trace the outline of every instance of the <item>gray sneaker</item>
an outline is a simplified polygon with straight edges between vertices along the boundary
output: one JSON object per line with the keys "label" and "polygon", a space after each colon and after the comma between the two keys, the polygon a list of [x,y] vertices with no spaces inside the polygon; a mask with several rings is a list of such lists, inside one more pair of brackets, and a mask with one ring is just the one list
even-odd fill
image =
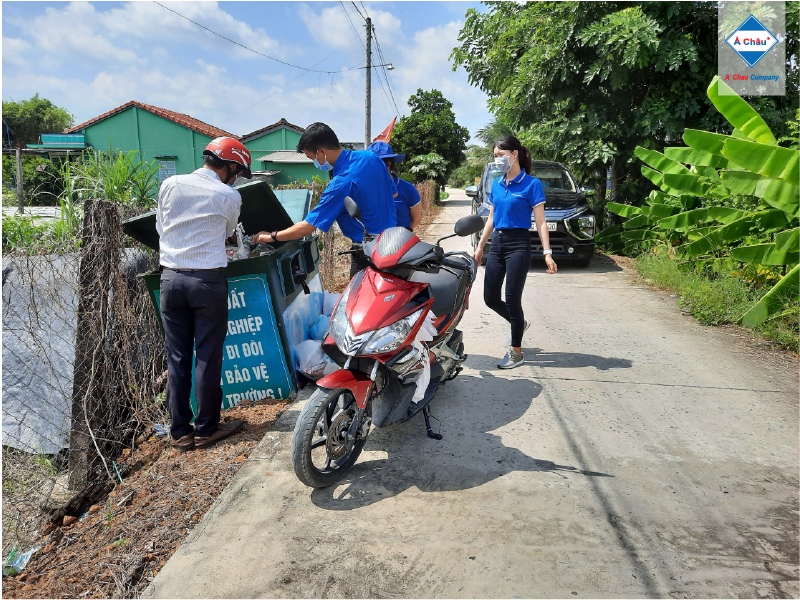
{"label": "gray sneaker", "polygon": [[524,361],[522,353],[517,354],[513,347],[509,347],[506,356],[497,364],[498,368],[503,369],[510,369],[515,368],[522,365]]}
{"label": "gray sneaker", "polygon": [[[523,337],[529,328],[530,328],[531,324],[527,319],[524,319],[524,320]],[[509,346],[511,345],[511,336],[509,333],[504,339],[504,345]]]}

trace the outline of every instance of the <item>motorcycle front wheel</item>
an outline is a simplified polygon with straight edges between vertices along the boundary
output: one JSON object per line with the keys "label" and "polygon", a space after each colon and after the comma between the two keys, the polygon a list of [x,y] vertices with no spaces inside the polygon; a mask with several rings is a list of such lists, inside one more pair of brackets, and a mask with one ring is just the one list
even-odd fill
{"label": "motorcycle front wheel", "polygon": [[357,439],[349,451],[343,434],[348,431],[357,407],[354,396],[348,389],[331,389],[319,388],[309,399],[301,411],[295,427],[292,439],[292,460],[294,471],[301,482],[308,486],[318,488],[327,487],[343,479],[359,457],[365,443],[366,439]]}

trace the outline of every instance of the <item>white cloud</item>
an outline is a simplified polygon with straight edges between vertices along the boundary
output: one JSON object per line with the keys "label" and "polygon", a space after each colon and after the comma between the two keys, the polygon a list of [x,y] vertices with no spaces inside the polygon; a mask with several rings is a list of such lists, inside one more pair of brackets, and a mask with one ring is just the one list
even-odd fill
{"label": "white cloud", "polygon": [[[327,8],[323,8],[319,14],[306,4],[301,4],[298,13],[305,24],[313,39],[324,44],[332,49],[337,48],[347,43],[356,33],[363,41],[366,33],[363,19],[356,15],[354,11],[349,11],[349,21],[341,5],[337,4]],[[372,20],[374,28],[380,32],[380,39],[382,44],[390,44],[402,37],[401,20],[389,12],[378,10],[373,10],[371,6],[368,14]]]}
{"label": "white cloud", "polygon": [[12,38],[4,37],[2,41],[2,55],[3,63],[5,64],[23,67],[30,64],[26,56],[31,49],[31,45],[23,39],[17,38]]}

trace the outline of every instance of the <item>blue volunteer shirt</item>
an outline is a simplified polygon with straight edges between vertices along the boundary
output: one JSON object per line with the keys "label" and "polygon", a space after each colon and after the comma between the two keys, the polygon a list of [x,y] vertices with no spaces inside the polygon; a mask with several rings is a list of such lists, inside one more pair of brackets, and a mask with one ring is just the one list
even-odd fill
{"label": "blue volunteer shirt", "polygon": [[530,229],[532,225],[532,215],[534,207],[545,202],[545,198],[542,184],[538,179],[522,171],[519,175],[510,181],[506,187],[505,174],[498,177],[492,185],[490,197],[494,207],[493,218],[493,225],[495,229]]}
{"label": "blue volunteer shirt", "polygon": [[305,221],[325,232],[337,221],[344,235],[356,242],[363,241],[363,230],[357,221],[349,216],[344,207],[344,198],[349,196],[358,204],[361,214],[360,219],[370,234],[379,234],[388,228],[396,225],[396,216],[393,196],[398,191],[382,160],[373,152],[343,150],[333,168],[333,178],[328,184],[316,207],[307,214]]}
{"label": "blue volunteer shirt", "polygon": [[397,221],[397,226],[410,228],[410,208],[416,206],[420,203],[421,199],[420,195],[415,186],[406,180],[400,179],[394,175],[392,178],[397,188],[398,196],[394,198]]}

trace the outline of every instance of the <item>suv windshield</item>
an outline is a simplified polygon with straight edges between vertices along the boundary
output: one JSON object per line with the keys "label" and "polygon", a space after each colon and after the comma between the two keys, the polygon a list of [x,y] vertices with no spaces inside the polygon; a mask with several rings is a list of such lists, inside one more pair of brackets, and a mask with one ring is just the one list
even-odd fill
{"label": "suv windshield", "polygon": [[485,177],[483,183],[483,187],[484,197],[488,198],[491,191],[492,186],[496,178],[502,174],[497,168],[488,167],[485,173]]}
{"label": "suv windshield", "polygon": [[548,167],[546,168],[533,168],[531,174],[540,180],[545,191],[558,192],[577,192],[572,179],[566,170],[558,168]]}

